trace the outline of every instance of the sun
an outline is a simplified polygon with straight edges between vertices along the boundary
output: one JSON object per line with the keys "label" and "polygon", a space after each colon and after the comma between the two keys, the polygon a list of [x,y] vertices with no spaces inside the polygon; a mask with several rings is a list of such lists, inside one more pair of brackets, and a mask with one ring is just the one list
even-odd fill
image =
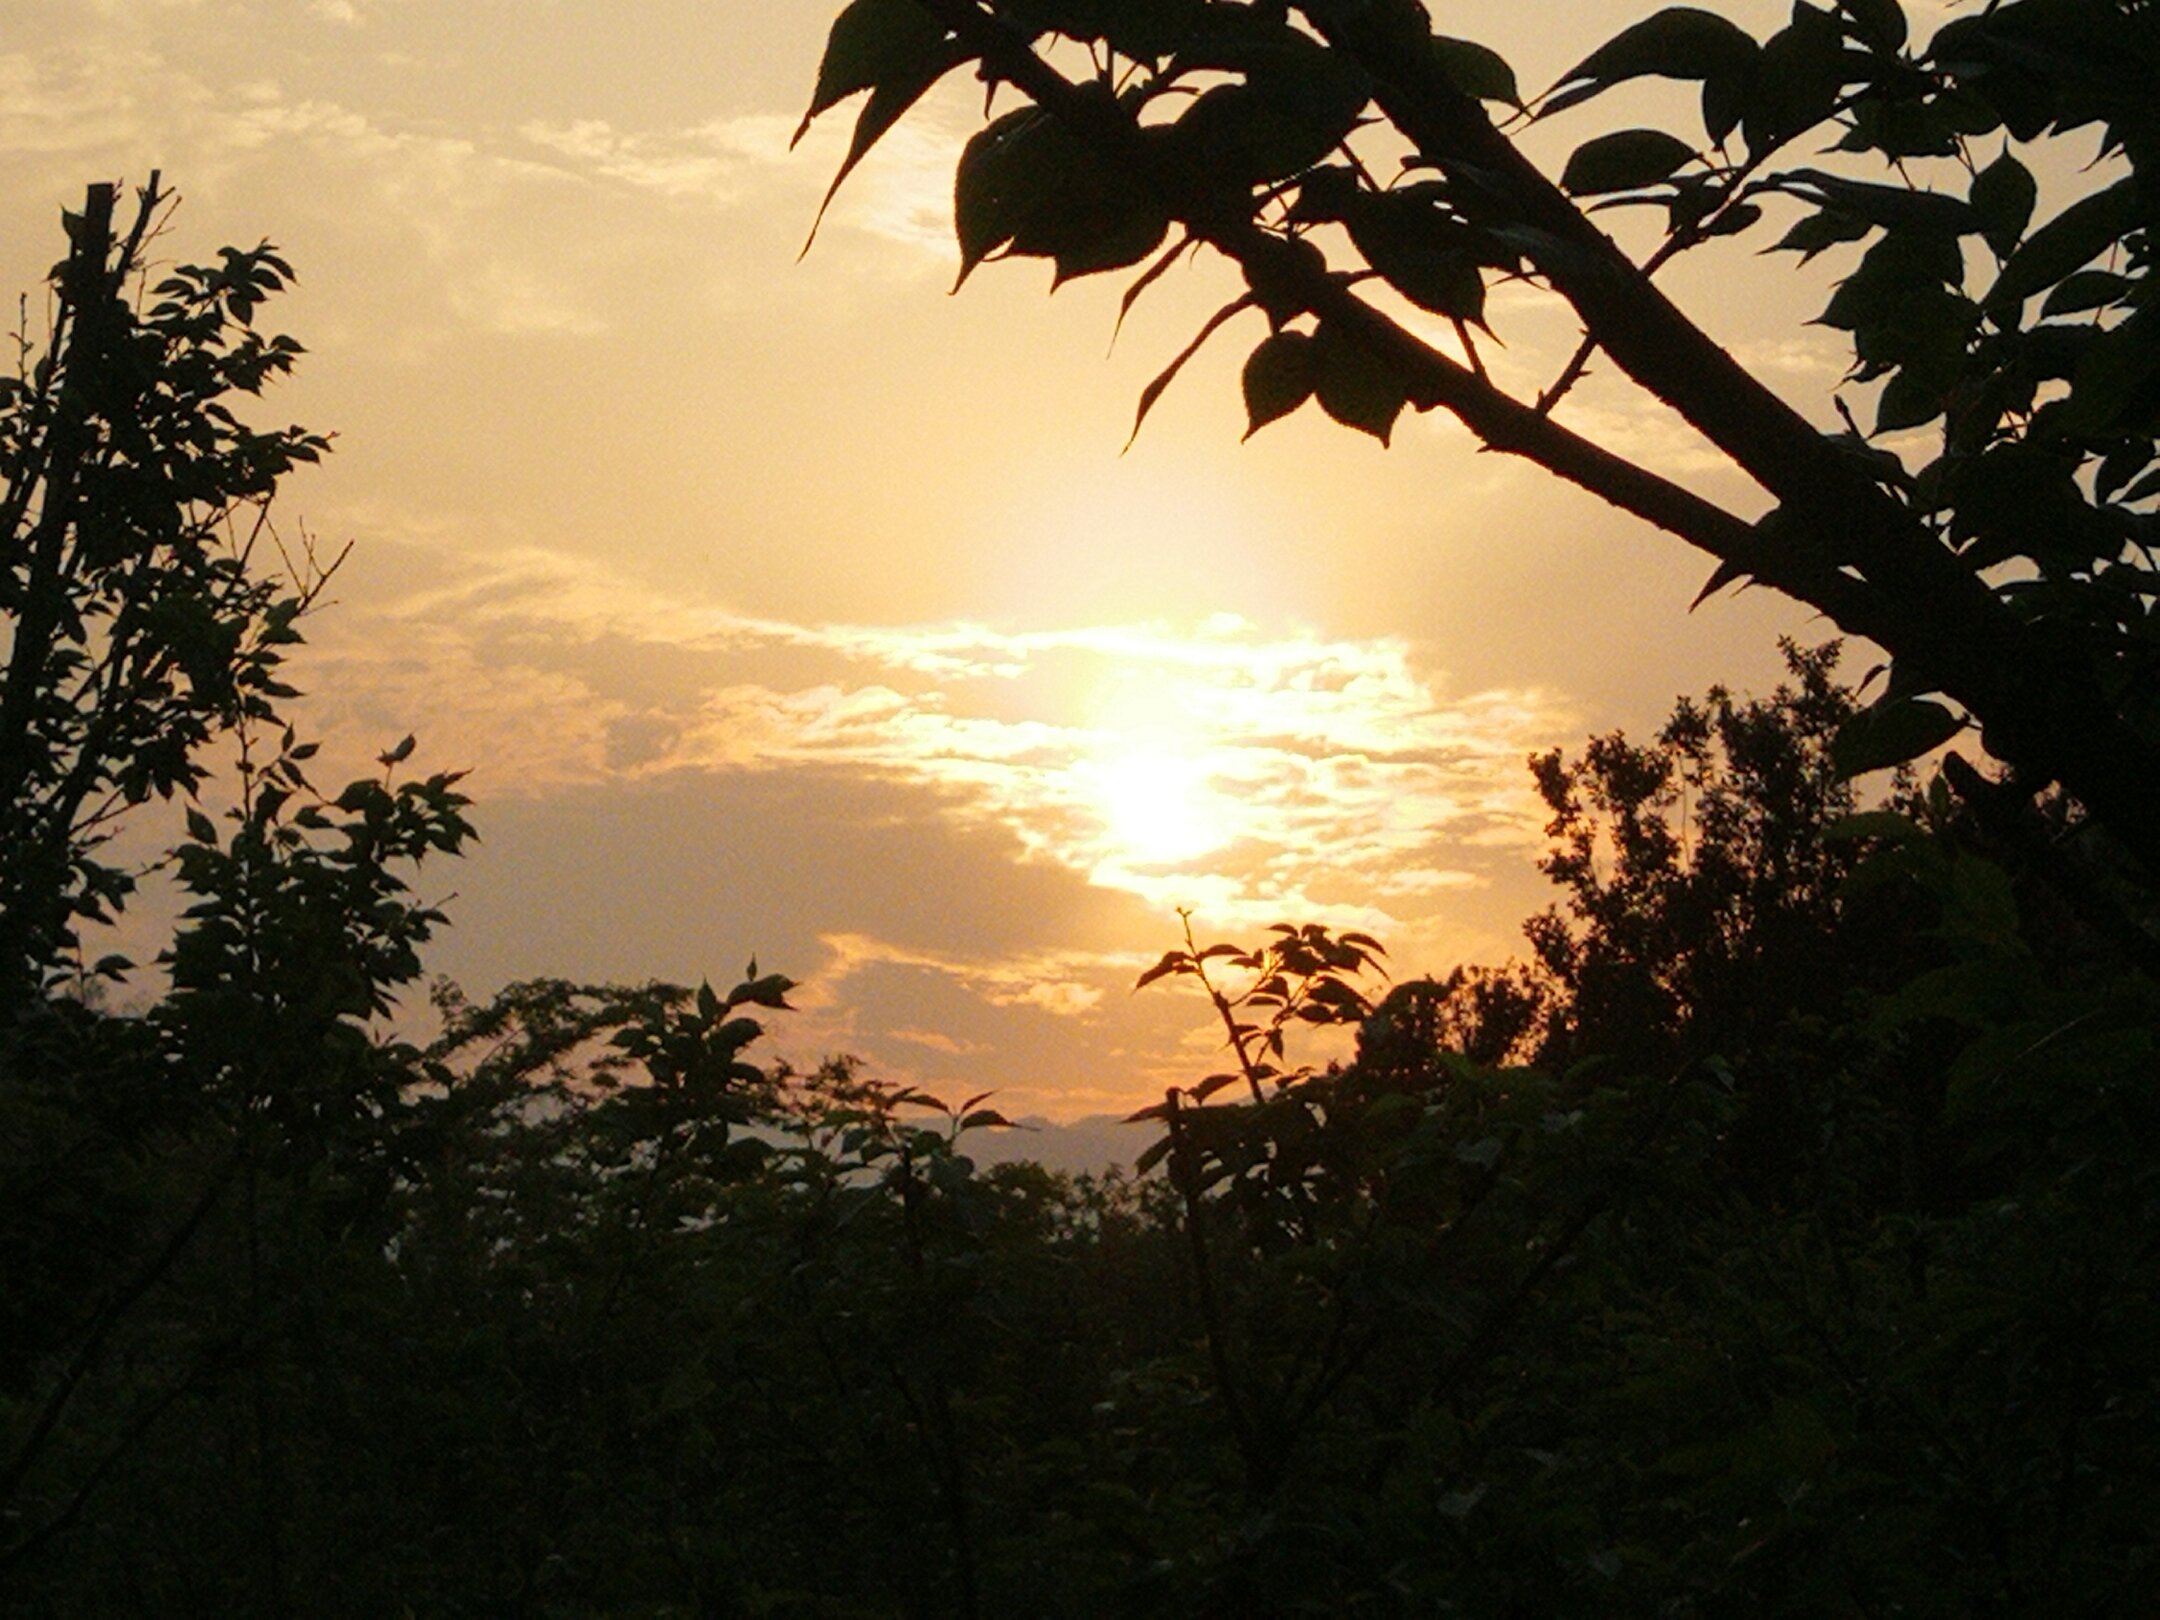
{"label": "sun", "polygon": [[1077,797],[1099,827],[1098,856],[1105,864],[1128,869],[1176,867],[1208,855],[1234,842],[1241,810],[1225,783],[1230,743],[1193,671],[1167,667],[1159,657],[1125,669],[1094,693],[1090,742],[1074,769]]}
{"label": "sun", "polygon": [[1216,850],[1229,841],[1225,802],[1212,786],[1204,758],[1145,741],[1116,744],[1081,767],[1080,778],[1117,859],[1128,866],[1165,866],[1181,864]]}

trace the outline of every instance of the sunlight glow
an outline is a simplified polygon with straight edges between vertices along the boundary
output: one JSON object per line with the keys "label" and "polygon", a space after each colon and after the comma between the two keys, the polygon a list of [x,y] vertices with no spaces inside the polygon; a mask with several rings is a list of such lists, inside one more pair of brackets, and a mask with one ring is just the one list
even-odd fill
{"label": "sunlight glow", "polygon": [[[1213,701],[1224,670],[1196,661],[1180,668],[1157,651],[1154,657],[1125,656],[1115,660],[1090,702],[1093,741],[1073,766],[1073,782],[1080,801],[1102,830],[1096,881],[1117,881],[1118,874],[1180,866],[1218,851],[1235,840],[1243,810],[1222,779],[1235,771],[1238,735],[1222,724]],[[1211,628],[1227,634],[1241,627],[1229,621]],[[1189,653],[1207,642],[1204,635],[1185,645]]]}
{"label": "sunlight glow", "polygon": [[1093,758],[1079,766],[1079,775],[1114,848],[1113,857],[1126,866],[1160,866],[1181,864],[1217,849],[1229,840],[1228,805],[1212,788],[1204,761],[1166,748],[1143,745]]}

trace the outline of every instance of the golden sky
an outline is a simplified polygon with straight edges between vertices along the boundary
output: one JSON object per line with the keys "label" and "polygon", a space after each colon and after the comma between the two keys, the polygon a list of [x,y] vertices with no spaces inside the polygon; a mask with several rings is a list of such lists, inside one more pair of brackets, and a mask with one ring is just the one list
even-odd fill
{"label": "golden sky", "polygon": [[[884,1074],[1062,1117],[1121,1107],[1208,1071],[1212,1037],[1174,991],[1126,992],[1194,907],[1203,936],[1251,937],[1273,920],[1319,920],[1380,935],[1401,975],[1503,956],[1542,892],[1525,755],[1618,725],[1647,731],[1678,692],[1773,681],[1775,634],[1824,629],[1760,591],[1684,611],[1708,568],[1692,554],[1429,417],[1405,420],[1390,451],[1306,411],[1241,446],[1237,331],[1193,364],[1122,455],[1138,390],[1234,286],[1218,262],[1175,273],[1110,344],[1119,277],[1046,292],[1040,263],[987,267],[951,298],[950,166],[980,110],[964,85],[929,101],[849,183],[806,260],[797,257],[845,136],[847,109],[788,152],[835,0],[0,0],[0,264],[40,330],[39,282],[85,181],[164,174],[185,200],[161,251],[185,260],[270,237],[302,278],[270,315],[311,351],[264,413],[338,433],[335,457],[289,487],[283,521],[355,550],[303,665],[307,721],[353,762],[416,730],[423,769],[469,768],[484,842],[461,869],[432,874],[457,923],[430,960],[477,994],[531,973],[730,982],[749,955],[808,984],[777,1045],[799,1061],[851,1049]],[[1805,327],[1831,274],[1737,250],[1673,271],[1672,287],[1715,331],[1818,417],[1844,361],[1836,335]],[[1484,2],[1435,8],[1446,28],[1499,46],[1534,89],[1646,6]],[[1598,380],[1569,407],[1574,422],[1750,514],[1761,508],[1682,432]],[[1533,389],[1573,342],[1565,312],[1507,290],[1494,296],[1498,377]],[[1541,161],[1649,105],[1615,96],[1532,138]],[[1763,33],[1783,7],[1728,8]]]}

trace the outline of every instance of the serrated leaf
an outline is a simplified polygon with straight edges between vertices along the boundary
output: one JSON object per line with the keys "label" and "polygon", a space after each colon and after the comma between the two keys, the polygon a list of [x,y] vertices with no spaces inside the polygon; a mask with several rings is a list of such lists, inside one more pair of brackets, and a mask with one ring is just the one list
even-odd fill
{"label": "serrated leaf", "polygon": [[1142,391],[1133,427],[1126,448],[1135,440],[1147,416],[1174,378],[1219,328],[1235,315],[1255,304],[1254,296],[1247,294],[1215,312],[1186,346]]}
{"label": "serrated leaf", "polygon": [[811,102],[789,145],[799,142],[816,118],[849,96],[910,75],[944,52],[945,29],[913,0],[852,0],[834,21],[827,40]]}
{"label": "serrated leaf", "polygon": [[1661,130],[1637,128],[1614,132],[1594,138],[1575,149],[1566,163],[1560,182],[1564,190],[1576,195],[1596,195],[1639,189],[1665,180],[1696,155],[1692,146]]}
{"label": "serrated leaf", "polygon": [[1249,423],[1244,437],[1249,439],[1258,429],[1295,411],[1313,395],[1318,373],[1311,338],[1303,332],[1285,331],[1270,335],[1254,348],[1241,373],[1241,388]]}
{"label": "serrated leaf", "polygon": [[1393,426],[1408,402],[1408,391],[1394,367],[1353,339],[1324,324],[1314,335],[1316,369],[1315,392],[1325,412],[1336,421],[1376,437],[1384,446],[1390,442]]}
{"label": "serrated leaf", "polygon": [[901,78],[878,83],[857,118],[846,154],[820,203],[802,252],[807,254],[827,212],[842,185],[873,148],[939,78],[967,57],[957,48],[949,45],[937,61]]}

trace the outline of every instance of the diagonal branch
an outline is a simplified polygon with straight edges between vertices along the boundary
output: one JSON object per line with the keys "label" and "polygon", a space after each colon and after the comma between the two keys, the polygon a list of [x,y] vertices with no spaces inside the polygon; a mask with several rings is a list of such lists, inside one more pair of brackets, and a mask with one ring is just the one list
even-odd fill
{"label": "diagonal branch", "polygon": [[1355,59],[1377,82],[1377,104],[1428,160],[1478,175],[1480,186],[1505,199],[1538,247],[1532,256],[1620,368],[1699,430],[1779,501],[1790,520],[1774,545],[1731,513],[1559,426],[1431,347],[1331,277],[1320,260],[1254,222],[1249,195],[1215,184],[1143,137],[1131,112],[1065,78],[978,0],[916,0],[980,62],[984,80],[1012,84],[1141,183],[1193,234],[1239,263],[1255,295],[1277,312],[1307,312],[1336,325],[1393,366],[1417,408],[1445,407],[1490,448],[1521,456],[1719,558],[1722,574],[1746,573],[1825,613],[1843,630],[1868,637],[1966,707],[1987,727],[1986,746],[2036,782],[2059,780],[2155,872],[2160,874],[2160,752],[2114,709],[2085,650],[2068,631],[2023,622],[1911,512],[1875,481],[1873,468],[1826,438],[1694,325],[1444,75],[1423,42],[1428,25],[1422,5],[1354,0],[1301,0],[1300,9],[1329,44]]}
{"label": "diagonal branch", "polygon": [[1504,392],[1402,326],[1253,219],[1248,205],[1143,138],[1130,113],[1066,78],[1036,54],[1027,38],[969,0],[917,0],[981,59],[984,78],[1010,83],[1137,178],[1189,232],[1239,264],[1258,297],[1279,309],[1291,307],[1338,326],[1395,368],[1417,409],[1445,408],[1490,449],[1522,457],[1698,548],[1732,569],[1754,575],[1822,610],[1848,632],[1879,638],[1858,583],[1830,566],[1762,545],[1752,525],[1708,500],[1596,444]]}
{"label": "diagonal branch", "polygon": [[[1576,308],[1591,335],[1624,372],[1676,411],[1797,516],[1804,531],[1835,538],[1841,569],[1856,569],[1874,602],[1872,639],[1917,668],[1984,721],[1989,749],[2042,781],[2060,780],[2160,875],[2160,751],[2115,712],[2082,650],[2018,618],[1855,458],[1844,453],[1688,319],[1446,76],[1425,44],[1424,7],[1341,0],[1299,0],[1315,30],[1374,77],[1378,105],[1427,160],[1472,171],[1516,212],[1539,268]],[[1787,584],[1758,569],[1758,576],[1784,590]]]}

